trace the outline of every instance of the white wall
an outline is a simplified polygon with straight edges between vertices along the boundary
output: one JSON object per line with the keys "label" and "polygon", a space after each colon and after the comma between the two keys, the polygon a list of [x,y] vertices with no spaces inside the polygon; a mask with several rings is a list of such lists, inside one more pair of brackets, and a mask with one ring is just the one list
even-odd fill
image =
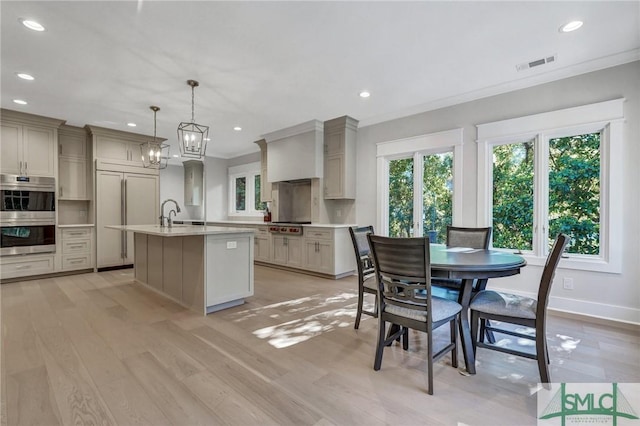
{"label": "white wall", "polygon": [[[198,217],[192,217],[192,209],[185,208],[184,199],[184,169],[182,165],[168,165],[167,168],[160,170],[160,200],[161,202],[167,199],[173,199],[178,202],[181,208],[181,212],[176,215],[176,220],[186,220],[193,219],[197,221]],[[170,208],[167,208],[165,213],[168,214]]]}
{"label": "white wall", "polygon": [[[623,269],[621,274],[611,274],[558,269],[551,295],[550,308],[640,324],[640,192],[637,188],[640,184],[640,76],[640,61],[541,85],[360,128],[358,132],[356,217],[358,225],[376,224],[376,143],[463,127],[464,134],[463,155],[464,176],[463,181],[463,209],[461,226],[476,226],[476,200],[477,162],[476,125],[484,123],[534,114],[625,97],[624,152],[625,163],[613,167],[623,167],[624,180],[618,184],[623,186],[625,195],[623,218],[625,231]],[[536,293],[542,267],[527,266],[518,277],[490,280],[489,286],[532,295]],[[564,290],[561,284],[564,277],[574,278],[575,290]]]}
{"label": "white wall", "polygon": [[228,190],[228,160],[217,158],[207,157],[205,163],[204,170],[205,178],[206,220],[210,221],[215,220],[227,220]]}

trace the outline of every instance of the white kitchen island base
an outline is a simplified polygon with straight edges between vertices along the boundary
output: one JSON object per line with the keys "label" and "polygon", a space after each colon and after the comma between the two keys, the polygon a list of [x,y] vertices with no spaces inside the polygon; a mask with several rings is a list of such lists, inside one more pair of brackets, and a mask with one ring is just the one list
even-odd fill
{"label": "white kitchen island base", "polygon": [[245,298],[254,295],[254,268],[253,264],[254,232],[249,229],[235,229],[207,226],[183,226],[171,228],[163,228],[153,225],[118,227],[134,233],[135,251],[134,267],[136,280],[153,290],[166,296],[189,309],[206,314],[242,304]]}

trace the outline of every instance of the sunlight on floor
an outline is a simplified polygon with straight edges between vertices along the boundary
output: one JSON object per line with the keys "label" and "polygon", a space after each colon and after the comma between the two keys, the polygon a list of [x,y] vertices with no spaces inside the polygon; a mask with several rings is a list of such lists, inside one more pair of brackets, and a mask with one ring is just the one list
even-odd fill
{"label": "sunlight on floor", "polygon": [[[357,293],[342,292],[328,297],[316,295],[290,300],[269,305],[237,312],[234,321],[241,322],[256,316],[267,316],[274,319],[285,318],[289,314],[298,314],[302,312],[310,312],[308,316],[279,324],[262,328],[254,331],[253,334],[260,339],[268,339],[269,344],[277,348],[285,348],[307,340],[320,334],[339,328],[352,326],[356,313]],[[328,310],[318,311],[326,308],[334,308]],[[334,307],[339,303],[341,307]]]}
{"label": "sunlight on floor", "polygon": [[261,339],[269,339],[268,342],[273,346],[277,348],[284,348],[307,340],[322,333],[330,331],[336,328],[349,327],[352,323],[355,316],[355,309],[347,308],[340,308],[342,309],[331,310],[308,316],[304,318],[260,329],[253,332],[254,335]]}

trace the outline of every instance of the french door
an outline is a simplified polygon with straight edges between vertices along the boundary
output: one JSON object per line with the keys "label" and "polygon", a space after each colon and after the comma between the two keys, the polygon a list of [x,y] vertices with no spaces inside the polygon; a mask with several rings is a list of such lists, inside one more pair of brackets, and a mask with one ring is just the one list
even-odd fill
{"label": "french door", "polygon": [[454,176],[453,151],[430,153],[417,152],[410,156],[387,159],[387,182],[386,216],[383,221],[387,226],[387,235],[394,237],[410,237],[429,236],[432,242],[442,243],[446,242],[446,226],[452,224]]}

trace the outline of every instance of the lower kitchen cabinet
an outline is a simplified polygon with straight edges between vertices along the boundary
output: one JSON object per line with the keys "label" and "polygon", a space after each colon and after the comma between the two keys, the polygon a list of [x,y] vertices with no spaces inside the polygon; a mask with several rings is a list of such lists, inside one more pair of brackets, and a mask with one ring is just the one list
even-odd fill
{"label": "lower kitchen cabinet", "polygon": [[4,256],[0,258],[0,279],[4,279],[17,278],[35,275],[48,274],[54,272],[54,254],[48,254],[42,255],[38,254],[31,255]]}
{"label": "lower kitchen cabinet", "polygon": [[258,226],[256,229],[254,241],[254,260],[264,262],[271,262],[271,240],[269,232],[267,226]]}
{"label": "lower kitchen cabinet", "polygon": [[303,265],[302,246],[302,237],[294,236],[272,235],[273,258],[272,259],[273,263],[294,267],[300,267]]}
{"label": "lower kitchen cabinet", "polygon": [[75,227],[61,229],[62,271],[68,271],[82,269],[93,268],[94,264],[92,255],[93,249],[93,227],[83,227],[73,226]]}
{"label": "lower kitchen cabinet", "polygon": [[334,273],[334,257],[333,230],[325,228],[317,228],[305,227],[305,234],[304,252],[305,258],[305,268],[317,272],[332,274]]}
{"label": "lower kitchen cabinet", "polygon": [[356,267],[352,244],[349,233],[349,225],[303,225],[303,236],[274,233],[269,233],[269,225],[228,221],[217,221],[206,223],[210,225],[230,227],[248,227],[255,229],[254,252],[254,260],[268,266],[270,264],[285,269],[290,268],[298,272],[308,272],[312,274],[332,278],[339,278],[351,275],[355,272]]}

